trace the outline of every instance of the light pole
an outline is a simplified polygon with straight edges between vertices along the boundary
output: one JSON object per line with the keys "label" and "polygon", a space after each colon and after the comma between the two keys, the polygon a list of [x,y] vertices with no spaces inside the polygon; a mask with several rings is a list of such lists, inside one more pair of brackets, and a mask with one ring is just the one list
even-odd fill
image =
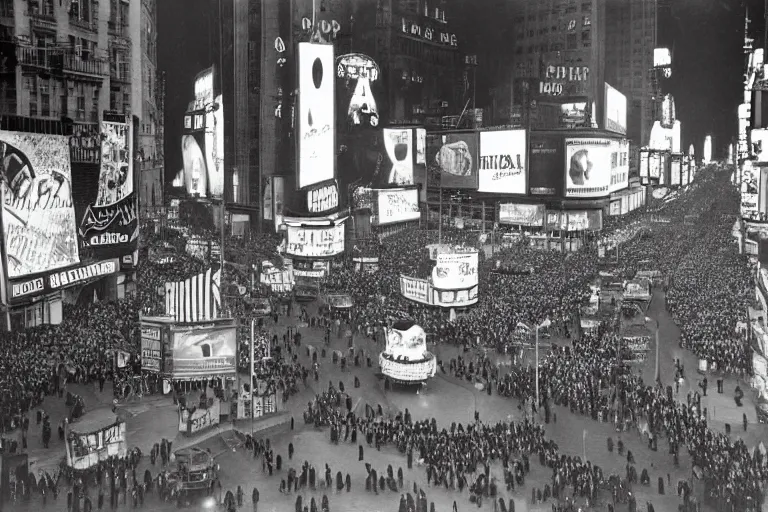
{"label": "light pole", "polygon": [[250,378],[249,382],[250,402],[251,412],[250,410],[251,424],[251,436],[253,436],[254,430],[253,400],[255,395],[254,390],[255,357],[255,318],[251,318],[250,355]]}
{"label": "light pole", "polygon": [[544,327],[548,327],[552,324],[548,316],[544,321],[540,323],[536,322],[534,330],[535,332],[535,388],[536,410],[538,411],[540,404],[539,377],[539,329]]}

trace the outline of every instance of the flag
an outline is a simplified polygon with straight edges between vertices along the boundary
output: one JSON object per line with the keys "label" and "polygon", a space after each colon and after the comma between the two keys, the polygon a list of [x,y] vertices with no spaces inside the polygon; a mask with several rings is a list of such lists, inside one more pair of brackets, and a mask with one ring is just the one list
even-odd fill
{"label": "flag", "polygon": [[196,322],[210,320],[217,318],[221,303],[220,288],[221,271],[212,272],[212,268],[185,280],[174,282],[166,282],[165,287],[165,297],[166,315],[173,317],[178,322]]}

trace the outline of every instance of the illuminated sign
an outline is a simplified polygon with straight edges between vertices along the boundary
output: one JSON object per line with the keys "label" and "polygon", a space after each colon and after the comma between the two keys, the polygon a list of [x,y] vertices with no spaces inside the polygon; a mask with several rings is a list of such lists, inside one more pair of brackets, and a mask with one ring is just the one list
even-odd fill
{"label": "illuminated sign", "polygon": [[383,129],[384,147],[387,155],[392,165],[386,182],[389,184],[405,186],[414,184],[413,170],[414,164],[413,129],[411,128]]}
{"label": "illuminated sign", "polygon": [[101,234],[92,236],[89,240],[88,245],[93,246],[100,246],[120,244],[128,243],[129,239],[128,234],[112,233],[103,233]]}
{"label": "illuminated sign", "polygon": [[344,55],[337,57],[337,78],[358,80],[363,79],[370,81],[376,81],[380,75],[380,70],[378,65],[367,55],[356,53]]}
{"label": "illuminated sign", "polygon": [[379,115],[375,97],[371,88],[371,83],[377,80],[380,75],[379,67],[371,58],[363,54],[347,54],[337,58],[337,77],[346,80],[348,88],[354,81],[354,91],[351,97],[347,112],[348,121],[355,125],[361,125],[379,126]]}
{"label": "illuminated sign", "polygon": [[57,289],[76,284],[94,278],[101,277],[115,273],[119,271],[119,259],[113,259],[73,269],[55,273],[48,276],[50,289]]}
{"label": "illuminated sign", "polygon": [[298,187],[302,188],[334,178],[335,166],[335,106],[333,71],[333,45],[298,43],[299,103],[297,124],[298,128]]}
{"label": "illuminated sign", "polygon": [[307,205],[309,213],[320,213],[338,208],[339,202],[338,185],[335,182],[307,191]]}
{"label": "illuminated sign", "polygon": [[381,225],[420,219],[420,214],[417,189],[387,189],[385,190],[376,190],[377,199],[375,203],[374,213],[376,217],[373,221],[374,224]]}
{"label": "illuminated sign", "polygon": [[671,66],[671,51],[667,48],[655,48],[653,53],[654,61],[654,67],[666,67]]}
{"label": "illuminated sign", "polygon": [[566,139],[565,146],[566,167],[567,171],[566,182],[566,197],[599,197],[628,186],[629,165],[628,160],[628,145],[626,141],[598,138],[579,138],[577,139]]}
{"label": "illuminated sign", "polygon": [[605,129],[626,135],[627,123],[627,101],[626,96],[605,82],[605,101],[604,124]]}
{"label": "illuminated sign", "polygon": [[405,18],[401,18],[401,30],[403,34],[425,40],[429,42],[456,47],[457,45],[457,38],[455,34],[441,31],[429,26],[425,26]]}
{"label": "illuminated sign", "polygon": [[564,83],[577,82],[587,82],[590,70],[587,66],[560,66],[550,65],[546,67],[544,79],[539,82],[539,95],[556,96],[562,95],[566,92]]}
{"label": "illuminated sign", "polygon": [[11,291],[11,297],[16,298],[32,294],[36,294],[44,291],[44,281],[42,277],[25,282],[12,284]]}
{"label": "illuminated sign", "polygon": [[480,132],[480,141],[478,171],[478,191],[514,194],[526,194],[527,190],[526,147],[526,130],[515,130],[487,131]]}
{"label": "illuminated sign", "polygon": [[286,253],[291,256],[304,257],[327,257],[341,254],[344,250],[344,223],[342,222],[333,226],[327,227],[303,227],[287,226],[287,234]]}
{"label": "illuminated sign", "polygon": [[203,110],[208,106],[213,99],[213,68],[209,68],[199,73],[195,78],[194,87],[194,110]]}

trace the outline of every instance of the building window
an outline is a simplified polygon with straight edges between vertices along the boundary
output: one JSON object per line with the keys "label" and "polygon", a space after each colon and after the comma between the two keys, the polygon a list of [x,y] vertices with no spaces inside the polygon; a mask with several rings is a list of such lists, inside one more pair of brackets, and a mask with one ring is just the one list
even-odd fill
{"label": "building window", "polygon": [[582,18],[582,24],[584,27],[588,27],[591,26],[591,16],[589,15],[584,15]]}
{"label": "building window", "polygon": [[130,111],[130,104],[131,100],[130,93],[128,92],[124,92],[123,95],[123,113],[129,113]]}
{"label": "building window", "polygon": [[575,50],[577,47],[577,35],[575,34],[567,34],[567,38],[566,42],[567,46],[567,50]]}
{"label": "building window", "polygon": [[592,10],[592,3],[590,2],[583,2],[581,5],[581,11],[584,12],[591,12]]}
{"label": "building window", "polygon": [[60,96],[60,102],[59,106],[60,110],[61,117],[69,117],[68,98],[67,93],[64,88]]}

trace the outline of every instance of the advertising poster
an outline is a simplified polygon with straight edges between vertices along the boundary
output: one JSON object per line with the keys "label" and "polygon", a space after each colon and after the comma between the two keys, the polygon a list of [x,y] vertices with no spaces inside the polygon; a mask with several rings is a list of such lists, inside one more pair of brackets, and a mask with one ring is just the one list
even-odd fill
{"label": "advertising poster", "polygon": [[545,211],[545,206],[542,204],[536,205],[507,203],[499,205],[499,223],[504,224],[527,226],[543,226]]}
{"label": "advertising poster", "polygon": [[[73,423],[70,428],[70,437],[66,445],[67,459],[68,466],[77,470],[84,470],[97,465],[101,462],[113,457],[126,457],[127,453],[126,425],[124,421],[116,421],[112,425],[102,428],[91,430],[90,424]],[[88,427],[88,431],[81,430]]]}
{"label": "advertising poster", "polygon": [[607,195],[610,191],[611,184],[612,164],[615,160],[612,140],[600,138],[573,138],[565,140],[566,190],[566,197],[599,197]]}
{"label": "advertising poster", "polygon": [[142,370],[154,372],[160,372],[161,368],[162,351],[161,340],[161,331],[160,327],[142,325],[140,330],[141,342],[141,366]]}
{"label": "advertising poster", "polygon": [[640,153],[639,174],[641,178],[646,182],[649,176],[649,153],[646,151],[641,151]]}
{"label": "advertising poster", "polygon": [[741,174],[742,178],[741,189],[741,216],[746,219],[755,219],[759,217],[758,199],[759,197],[759,184],[758,180],[759,170],[754,168],[751,161],[747,160],[742,164],[742,170]]}
{"label": "advertising poster", "polygon": [[764,128],[750,130],[752,131],[750,136],[753,153],[755,154],[758,163],[768,163],[768,129]]}
{"label": "advertising poster", "polygon": [[670,186],[679,186],[681,183],[681,161],[677,158],[672,158],[670,166]]}
{"label": "advertising poster", "polygon": [[602,210],[584,210],[582,211],[573,211],[563,212],[563,215],[566,219],[566,231],[600,231],[602,228]]}
{"label": "advertising poster", "polygon": [[605,129],[625,135],[627,127],[627,101],[626,96],[605,82],[605,112],[604,127]]}
{"label": "advertising poster", "polygon": [[415,155],[414,140],[415,130],[411,128],[383,129],[384,149],[389,162],[386,183],[391,185],[406,186],[414,184],[414,163]]}
{"label": "advertising poster", "polygon": [[101,158],[97,196],[94,202],[88,205],[79,227],[79,234],[83,246],[98,249],[110,249],[121,248],[123,253],[129,252],[138,238],[137,197],[134,190],[134,183],[132,126],[127,123],[101,121]]}
{"label": "advertising poster", "polygon": [[478,267],[479,261],[477,252],[470,253],[448,253],[438,254],[435,266],[432,271],[432,285],[436,288],[443,290],[452,290],[467,289],[478,284]]}
{"label": "advertising poster", "polygon": [[376,225],[382,225],[417,220],[420,218],[420,214],[417,189],[385,189],[374,191],[376,195],[374,214],[376,217],[373,222]]}
{"label": "advertising poster", "polygon": [[171,328],[171,348],[173,360],[173,379],[208,378],[212,376],[230,375],[236,373],[236,325],[230,321],[228,326],[218,322],[193,325],[176,325]]}
{"label": "advertising poster", "polygon": [[556,135],[543,135],[532,133],[531,138],[530,159],[528,176],[530,195],[551,196],[559,194],[562,189],[563,180],[561,171],[563,158],[563,137]]}
{"label": "advertising poster", "polygon": [[298,188],[302,188],[334,178],[335,164],[334,55],[333,46],[328,44],[298,43],[298,99],[299,107],[296,122],[298,129]]}
{"label": "advertising poster", "polygon": [[406,330],[400,330],[393,328],[386,329],[386,345],[385,352],[391,355],[395,358],[401,357],[413,361],[423,360],[427,351],[426,338],[426,334],[423,329],[419,325],[414,325]]}
{"label": "advertising poster", "polygon": [[334,181],[315,185],[309,188],[306,193],[306,211],[312,214],[317,214],[337,209],[339,205],[339,199],[338,186],[335,180]]}
{"label": "advertising poster", "polygon": [[478,163],[478,132],[452,132],[443,134],[433,133],[427,133],[426,151],[427,165],[430,171],[430,186],[438,187],[442,184],[442,188],[464,188],[477,189],[478,183],[477,167]]}
{"label": "advertising poster", "polygon": [[336,76],[345,87],[339,87],[339,97],[340,108],[345,108],[347,122],[353,126],[366,126],[375,127],[379,126],[379,113],[376,99],[378,91],[373,91],[373,85],[379,81],[381,75],[379,67],[373,59],[364,54],[354,53],[340,56],[336,58]]}
{"label": "advertising poster", "polygon": [[432,288],[427,280],[401,275],[400,278],[400,284],[401,294],[404,298],[425,304],[431,304],[431,297]]}
{"label": "advertising poster", "polygon": [[469,289],[452,291],[448,290],[441,290],[433,289],[433,293],[432,304],[442,307],[466,307],[477,303],[478,299],[478,286],[474,286]]}
{"label": "advertising poster", "polygon": [[291,256],[310,258],[334,256],[343,252],[345,239],[344,234],[344,223],[342,222],[333,226],[327,227],[307,227],[287,226],[287,238],[286,253]]}
{"label": "advertising poster", "polygon": [[526,130],[520,129],[518,130],[488,131],[480,132],[480,141],[478,171],[478,191],[487,192],[525,195],[527,191],[526,138]]}
{"label": "advertising poster", "polygon": [[79,257],[75,212],[72,199],[72,180],[70,164],[70,151],[67,137],[17,132],[0,131],[0,141],[3,157],[3,226],[9,279],[17,278],[77,264]]}

